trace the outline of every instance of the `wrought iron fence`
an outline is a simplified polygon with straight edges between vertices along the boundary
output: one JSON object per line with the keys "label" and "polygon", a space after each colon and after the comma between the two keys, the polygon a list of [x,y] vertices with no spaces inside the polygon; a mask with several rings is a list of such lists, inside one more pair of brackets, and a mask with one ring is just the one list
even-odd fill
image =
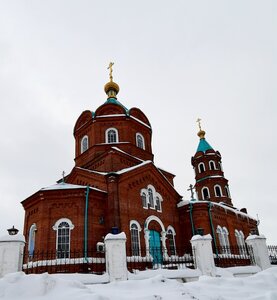
{"label": "wrought iron fence", "polygon": [[28,252],[24,254],[23,266],[23,270],[26,274],[33,273],[42,273],[46,272],[51,273],[85,273],[102,274],[106,271],[105,258],[105,253],[96,251],[95,250],[87,251],[86,256],[84,255],[84,251],[79,250],[75,251],[36,251],[30,256]]}
{"label": "wrought iron fence", "polygon": [[237,246],[222,246],[214,247],[214,255],[215,265],[218,267],[223,267],[221,268],[239,266],[255,265],[255,262],[252,247],[250,246],[241,246],[235,245]]}
{"label": "wrought iron fence", "polygon": [[193,256],[193,251],[191,248],[186,250],[182,249],[182,250],[175,249],[174,254],[163,250],[161,247],[153,247],[149,249],[139,249],[138,255],[134,255],[134,249],[127,249],[127,267],[130,272],[134,272],[137,270],[156,269],[160,268],[167,269],[174,269],[191,268],[195,268]]}
{"label": "wrought iron fence", "polygon": [[268,248],[269,258],[272,265],[277,265],[277,246],[269,245]]}

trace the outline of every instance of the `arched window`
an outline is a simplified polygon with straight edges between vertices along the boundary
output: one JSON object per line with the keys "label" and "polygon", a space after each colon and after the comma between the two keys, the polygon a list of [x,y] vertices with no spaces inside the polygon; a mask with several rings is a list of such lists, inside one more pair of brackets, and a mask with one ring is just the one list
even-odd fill
{"label": "arched window", "polygon": [[235,235],[240,254],[243,255],[247,253],[246,250],[245,242],[244,237],[244,235],[242,231],[238,231],[236,228],[235,233]]}
{"label": "arched window", "polygon": [[217,184],[214,188],[216,198],[217,197],[222,197],[222,191],[220,186],[218,185]]}
{"label": "arched window", "polygon": [[35,237],[37,229],[36,224],[32,224],[29,230],[28,245],[28,252],[30,257],[33,257],[35,248]]}
{"label": "arched window", "polygon": [[209,166],[210,170],[216,170],[216,166],[214,161],[209,161]]}
{"label": "arched window", "polygon": [[210,198],[210,196],[209,189],[207,187],[203,187],[202,190],[202,196],[203,200],[206,200]]}
{"label": "arched window", "polygon": [[220,162],[218,162],[219,168],[219,170],[223,171],[222,163]]}
{"label": "arched window", "polygon": [[131,242],[132,256],[140,256],[140,246],[139,231],[142,229],[137,221],[131,221],[130,227],[131,235]]}
{"label": "arched window", "polygon": [[139,133],[137,133],[136,136],[136,144],[138,148],[145,149],[144,137]]}
{"label": "arched window", "polygon": [[229,238],[228,237],[229,233],[226,227],[217,226],[217,232],[219,241],[221,248],[221,253],[225,254],[229,254],[231,253],[230,250]]}
{"label": "arched window", "polygon": [[147,208],[147,198],[145,192],[142,192],[141,195],[142,202],[143,208]]}
{"label": "arched window", "polygon": [[200,174],[201,173],[205,172],[205,164],[202,162],[198,164],[198,168]]}
{"label": "arched window", "polygon": [[153,192],[151,188],[149,188],[148,191],[149,204],[150,208],[154,208],[154,203]]}
{"label": "arched window", "polygon": [[88,136],[84,136],[81,140],[81,153],[85,152],[88,148]]}
{"label": "arched window", "polygon": [[168,241],[169,247],[169,254],[170,256],[175,255],[176,255],[176,250],[175,239],[175,235],[176,235],[174,230],[170,225],[167,230],[167,234],[166,236]]}
{"label": "arched window", "polygon": [[58,220],[53,227],[54,230],[56,230],[56,244],[57,258],[69,258],[70,256],[70,232],[74,227],[74,226],[70,220],[65,218],[61,218],[63,219]]}
{"label": "arched window", "polygon": [[159,197],[156,197],[156,209],[157,211],[161,211],[161,201]]}
{"label": "arched window", "polygon": [[106,130],[106,143],[118,143],[119,139],[118,138],[118,130],[115,128],[110,128]]}
{"label": "arched window", "polygon": [[228,186],[225,186],[225,192],[227,197],[230,198],[231,198],[229,188]]}

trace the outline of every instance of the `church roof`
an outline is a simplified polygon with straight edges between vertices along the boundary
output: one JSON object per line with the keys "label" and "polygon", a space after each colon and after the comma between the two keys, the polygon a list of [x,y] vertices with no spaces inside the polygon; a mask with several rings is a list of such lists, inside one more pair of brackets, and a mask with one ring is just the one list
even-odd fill
{"label": "church roof", "polygon": [[125,111],[127,115],[129,111],[122,103],[121,103],[115,98],[111,97],[112,98],[108,98],[104,104],[113,104],[121,106]]}
{"label": "church roof", "polygon": [[208,150],[213,150],[212,146],[207,142],[205,138],[201,138],[203,139],[200,139],[196,153],[197,152],[199,152],[200,151],[205,153]]}
{"label": "church roof", "polygon": [[[39,191],[55,190],[59,190],[72,189],[76,189],[87,188],[87,186],[79,185],[70,184],[62,182],[48,187],[43,188]],[[88,187],[91,189],[100,191],[105,193],[107,192],[93,187]]]}

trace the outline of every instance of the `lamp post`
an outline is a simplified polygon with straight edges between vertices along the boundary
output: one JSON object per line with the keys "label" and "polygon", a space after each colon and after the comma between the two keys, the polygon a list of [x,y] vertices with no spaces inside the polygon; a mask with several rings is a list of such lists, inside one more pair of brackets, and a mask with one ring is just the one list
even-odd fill
{"label": "lamp post", "polygon": [[7,230],[10,236],[11,235],[15,235],[20,231],[13,226],[12,228],[8,229]]}

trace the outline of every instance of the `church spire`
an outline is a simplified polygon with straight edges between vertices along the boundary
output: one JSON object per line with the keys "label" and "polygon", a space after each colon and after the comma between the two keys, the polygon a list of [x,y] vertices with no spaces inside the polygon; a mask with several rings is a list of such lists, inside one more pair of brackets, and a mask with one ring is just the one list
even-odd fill
{"label": "church spire", "polygon": [[197,150],[196,152],[197,152],[201,151],[205,153],[208,150],[213,150],[213,149],[207,141],[206,142],[205,136],[206,132],[203,130],[202,129],[201,124],[201,120],[199,117],[196,122],[198,123],[199,128],[199,132],[196,134],[198,135],[200,139]]}
{"label": "church spire", "polygon": [[105,84],[104,88],[106,95],[107,93],[108,98],[116,98],[114,99],[118,98],[116,97],[120,89],[119,88],[118,84],[113,81],[113,67],[114,63],[112,62],[110,62],[108,68],[106,69],[109,69],[109,76],[110,80],[109,82]]}

